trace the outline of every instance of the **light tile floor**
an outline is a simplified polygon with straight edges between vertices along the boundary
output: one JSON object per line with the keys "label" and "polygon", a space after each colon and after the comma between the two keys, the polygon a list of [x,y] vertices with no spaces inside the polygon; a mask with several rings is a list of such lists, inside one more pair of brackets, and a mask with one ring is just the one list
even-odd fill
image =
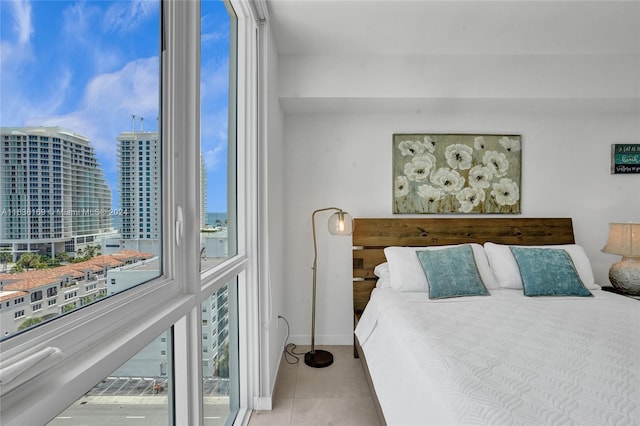
{"label": "light tile floor", "polygon": [[[292,365],[287,363],[283,356],[279,370],[273,402],[273,409],[269,411],[254,411],[249,422],[249,426],[377,426],[380,425],[360,360],[353,357],[353,346],[325,346],[321,348],[332,352],[335,362],[327,368],[311,368],[304,364],[304,355],[299,356],[299,363]],[[300,346],[295,349],[295,353],[304,353],[310,348]]]}

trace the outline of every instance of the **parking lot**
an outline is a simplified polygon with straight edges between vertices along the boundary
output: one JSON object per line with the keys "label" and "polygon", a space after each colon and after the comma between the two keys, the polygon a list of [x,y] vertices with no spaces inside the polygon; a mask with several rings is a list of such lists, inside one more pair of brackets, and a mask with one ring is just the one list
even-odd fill
{"label": "parking lot", "polygon": [[[160,378],[138,377],[108,377],[92,388],[87,394],[90,396],[142,396],[149,395],[166,394],[168,386],[168,380],[166,377]],[[203,381],[203,396],[228,396],[229,392],[229,379],[213,378],[208,378]]]}

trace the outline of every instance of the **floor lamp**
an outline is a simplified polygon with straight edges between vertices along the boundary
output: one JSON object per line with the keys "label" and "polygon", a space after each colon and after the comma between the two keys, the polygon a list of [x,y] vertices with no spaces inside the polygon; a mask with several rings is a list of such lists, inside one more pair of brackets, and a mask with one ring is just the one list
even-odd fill
{"label": "floor lamp", "polygon": [[351,235],[353,228],[353,220],[350,214],[341,209],[332,207],[315,210],[312,215],[312,222],[314,253],[314,259],[312,268],[313,272],[312,318],[311,333],[311,350],[305,354],[304,360],[306,365],[316,368],[321,368],[329,366],[333,363],[333,355],[327,351],[315,349],[315,319],[316,297],[316,282],[317,260],[316,228],[315,225],[315,215],[320,212],[332,210],[336,212],[329,218],[328,225],[329,232],[333,235],[342,235],[346,236]]}

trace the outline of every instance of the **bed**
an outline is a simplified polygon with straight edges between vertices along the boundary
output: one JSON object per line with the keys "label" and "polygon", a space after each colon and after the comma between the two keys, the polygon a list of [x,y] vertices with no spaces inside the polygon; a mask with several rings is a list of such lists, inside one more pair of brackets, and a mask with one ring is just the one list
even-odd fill
{"label": "bed", "polygon": [[[353,237],[354,354],[361,358],[375,398],[381,423],[391,425],[640,425],[640,303],[636,300],[601,290],[595,282],[585,250],[575,244],[571,218],[506,218],[380,219],[356,218]],[[465,283],[477,283],[478,276],[484,290]]]}

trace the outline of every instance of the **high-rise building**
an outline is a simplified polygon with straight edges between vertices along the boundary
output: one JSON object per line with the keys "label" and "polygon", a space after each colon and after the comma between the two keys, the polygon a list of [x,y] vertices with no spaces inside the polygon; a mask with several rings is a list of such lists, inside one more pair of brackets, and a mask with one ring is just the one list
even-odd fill
{"label": "high-rise building", "polygon": [[0,248],[11,251],[15,260],[24,252],[38,252],[52,257],[59,253],[75,254],[77,248],[94,242],[113,231],[111,193],[90,141],[86,137],[59,127],[1,127],[0,132]]}
{"label": "high-rise building", "polygon": [[121,222],[120,229],[122,238],[126,240],[160,240],[161,184],[161,146],[158,132],[122,132],[117,138],[118,142],[119,167],[120,171]]}
{"label": "high-rise building", "polygon": [[200,229],[204,229],[207,224],[207,180],[206,167],[204,157],[201,153],[200,158]]}

